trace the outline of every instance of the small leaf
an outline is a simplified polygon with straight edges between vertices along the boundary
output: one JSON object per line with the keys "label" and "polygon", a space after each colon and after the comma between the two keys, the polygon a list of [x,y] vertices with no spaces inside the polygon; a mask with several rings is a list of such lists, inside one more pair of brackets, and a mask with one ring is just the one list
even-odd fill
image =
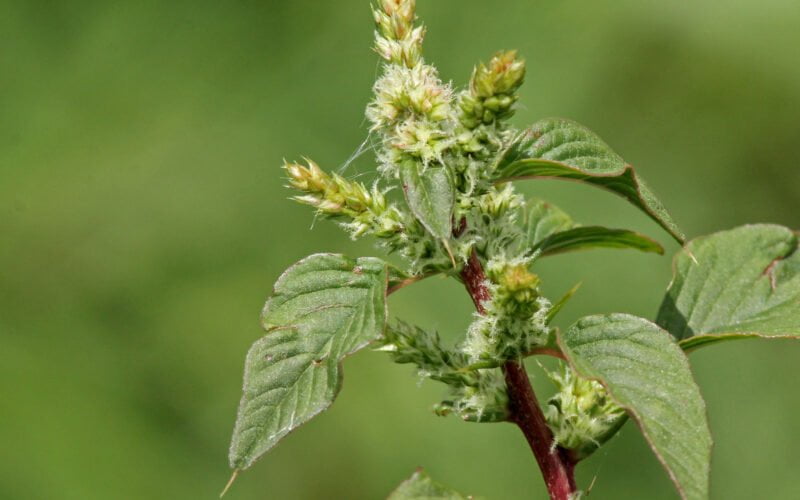
{"label": "small leaf", "polygon": [[752,337],[767,337],[800,338],[800,255],[797,235],[789,229],[775,225],[747,225],[692,240],[676,257],[674,263],[674,275],[658,314],[657,323],[674,335],[686,350],[724,340]]}
{"label": "small leaf", "polygon": [[390,494],[387,500],[466,500],[473,497],[463,495],[448,488],[432,480],[422,469],[418,469],[411,477],[400,484],[397,489]]}
{"label": "small leaf", "polygon": [[643,235],[632,231],[620,229],[611,229],[599,226],[581,226],[573,222],[569,216],[557,207],[541,201],[536,201],[524,215],[524,228],[526,236],[525,246],[532,251],[540,250],[542,256],[546,256],[571,251],[595,248],[630,248],[642,251],[663,254],[663,248],[655,241]]}
{"label": "small leaf", "polygon": [[446,170],[441,167],[429,167],[422,171],[422,167],[415,162],[406,162],[401,169],[403,188],[409,208],[415,216],[430,233],[439,240],[448,240],[451,235],[453,210],[455,196],[452,181]]}
{"label": "small leaf", "polygon": [[558,207],[542,200],[535,199],[527,201],[527,207],[523,214],[523,227],[526,237],[526,246],[530,248],[538,246],[554,234],[571,229],[577,225],[568,214]]}
{"label": "small leaf", "polygon": [[633,167],[627,164],[596,135],[588,129],[569,120],[550,118],[538,122],[520,136],[499,156],[494,168],[495,182],[505,182],[517,179],[534,178],[559,178],[579,181],[607,189],[623,197],[642,210],[666,230],[679,242],[684,242],[684,236],[661,203],[644,183],[634,172]]}
{"label": "small leaf", "polygon": [[563,308],[566,304],[574,295],[577,292],[581,285],[581,283],[577,283],[552,305],[546,316],[546,324],[550,324],[555,317]]}
{"label": "small leaf", "polygon": [[330,406],[341,388],[341,360],[383,334],[386,320],[385,302],[387,278],[386,263],[376,258],[360,258],[356,260],[333,254],[316,254],[302,260],[287,270],[276,282],[273,295],[266,304],[261,320],[268,333],[251,347],[246,359],[243,392],[230,449],[230,465],[237,470],[246,469],[287,434]]}
{"label": "small leaf", "polygon": [[649,444],[675,484],[683,499],[704,499],[708,497],[710,456],[712,442],[706,416],[705,404],[691,373],[686,355],[668,333],[649,321],[625,314],[613,314],[584,317],[557,338],[562,351],[574,369],[582,376],[597,380],[605,386],[613,399],[637,422]]}

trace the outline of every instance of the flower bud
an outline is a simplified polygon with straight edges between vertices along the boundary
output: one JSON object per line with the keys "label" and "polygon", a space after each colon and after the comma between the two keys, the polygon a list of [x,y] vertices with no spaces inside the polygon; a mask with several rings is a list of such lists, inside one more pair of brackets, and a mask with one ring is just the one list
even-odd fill
{"label": "flower bud", "polygon": [[518,264],[513,266],[509,266],[500,278],[500,286],[512,297],[518,302],[529,302],[538,297],[538,293],[537,288],[540,281],[538,276],[530,272],[525,264]]}
{"label": "flower bud", "polygon": [[421,64],[412,68],[396,65],[388,66],[383,76],[374,85],[375,97],[367,109],[367,117],[373,124],[373,130],[395,127],[410,118],[427,120],[434,123],[448,119],[452,116],[452,93],[449,87],[441,82],[436,71],[432,66]]}
{"label": "flower bud", "polygon": [[420,160],[424,166],[433,162],[441,160],[443,152],[451,143],[443,132],[434,124],[424,121],[408,120],[401,125],[397,127],[395,133],[390,140],[390,144],[399,157],[410,157]]}
{"label": "flower bud", "polygon": [[514,113],[512,107],[517,99],[516,92],[523,82],[525,74],[525,62],[517,57],[516,51],[509,51],[496,54],[487,65],[481,63],[474,70],[469,86],[469,91],[462,93],[459,99],[459,105],[462,111],[460,118],[462,125],[469,129],[474,129],[480,124],[490,125],[496,121],[508,118]]}
{"label": "flower bud", "polygon": [[479,97],[488,98],[493,96],[513,94],[523,84],[525,73],[525,61],[517,58],[517,51],[508,51],[499,53],[492,57],[488,65],[480,64],[475,68],[470,84],[471,93]]}
{"label": "flower bud", "polygon": [[500,100],[494,95],[490,97],[486,99],[485,98],[484,104],[489,110],[494,111],[499,111],[500,109]]}

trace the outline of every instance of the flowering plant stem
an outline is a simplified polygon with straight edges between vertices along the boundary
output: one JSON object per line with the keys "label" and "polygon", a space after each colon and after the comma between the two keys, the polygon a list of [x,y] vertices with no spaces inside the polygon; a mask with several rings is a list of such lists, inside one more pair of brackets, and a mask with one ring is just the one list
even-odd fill
{"label": "flowering plant stem", "polygon": [[[628,420],[636,424],[684,500],[707,500],[712,441],[704,401],[690,369],[687,351],[735,338],[758,337],[800,338],[800,242],[796,231],[776,225],[748,225],[689,242],[639,174],[592,131],[570,120],[547,117],[520,131],[509,124],[527,68],[515,51],[503,51],[475,67],[465,89],[441,80],[435,67],[422,57],[425,28],[416,22],[415,0],[379,0],[373,7],[375,50],[385,60],[367,111],[378,170],[370,187],[345,172],[330,173],[313,162],[284,164],[296,201],[314,207],[319,216],[335,220],[354,238],[375,237],[381,250],[400,258],[398,266],[376,257],[351,258],[340,254],[317,253],[299,261],[280,276],[260,318],[267,333],[252,345],[245,362],[243,391],[228,457],[235,478],[290,433],[331,406],[341,388],[343,359],[370,344],[397,363],[414,364],[418,375],[447,386],[447,396],[434,406],[434,413],[480,424],[509,422],[519,426],[536,459],[552,500],[576,500],[583,494],[574,480],[574,467],[616,435]],[[514,190],[513,180],[559,178],[605,189],[621,197],[650,217],[686,248],[676,257],[674,278],[655,321],[622,313],[588,315],[560,330],[552,322],[577,289],[576,285],[555,300],[546,297],[535,269],[541,259],[566,252],[596,248],[633,249],[650,254],[665,253],[657,241],[631,230],[577,223],[564,211],[541,199],[528,199]],[[437,333],[388,315],[387,296],[435,274],[463,282],[478,312],[456,345],[448,345]],[[417,472],[390,496],[390,500],[466,498]],[[556,392],[540,406],[522,360],[531,355],[556,356],[557,370],[544,370]]]}
{"label": "flowering plant stem", "polygon": [[[521,361],[506,361],[502,367],[507,387],[509,402],[509,420],[518,426],[524,435],[537,461],[549,493],[552,500],[569,500],[577,490],[574,478],[574,468],[577,462],[569,451],[559,446],[552,446],[553,438],[523,364]],[[478,313],[485,314],[483,302],[490,299],[490,293],[485,284],[487,280],[480,261],[473,253],[467,264],[461,271],[461,277]]]}

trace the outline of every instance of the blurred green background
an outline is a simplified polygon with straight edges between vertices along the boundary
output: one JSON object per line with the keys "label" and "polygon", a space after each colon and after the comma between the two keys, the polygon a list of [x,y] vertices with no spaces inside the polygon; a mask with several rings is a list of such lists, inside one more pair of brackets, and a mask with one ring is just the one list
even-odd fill
{"label": "blurred green background", "polygon": [[[279,164],[308,154],[326,168],[338,168],[367,136],[363,112],[378,65],[371,51],[371,21],[366,0],[183,2],[52,2],[12,0],[0,2],[0,499],[215,498],[228,478],[227,449],[240,390],[244,354],[259,335],[258,314],[276,276],[294,261],[316,251],[373,254],[370,242],[352,243],[330,223],[316,222],[307,208],[288,202]],[[425,53],[447,79],[463,85],[474,63],[501,48],[518,48],[530,64],[516,125],[553,115],[569,117],[592,127],[645,176],[690,237],[749,222],[774,222],[799,228],[800,160],[800,3],[794,0],[664,2],[635,0],[592,2],[420,0],[419,11],[429,29]],[[380,499],[419,465],[445,484],[493,499],[544,498],[543,483],[525,442],[513,426],[468,424],[431,415],[442,387],[418,381],[410,367],[390,364],[384,354],[364,351],[347,361],[344,391],[333,409],[287,439],[235,483],[230,499]],[[712,481],[714,499],[798,498],[800,458],[800,343],[741,341],[693,353],[693,368],[705,394],[715,442]],[[555,297],[580,280],[584,285],[560,319],[563,326],[583,314],[617,311],[653,317],[670,277],[670,258],[629,252],[600,251],[553,258],[539,267],[547,294]],[[671,485],[631,423],[618,438],[579,468],[579,482],[598,499],[675,498]],[[672,254],[677,248],[658,227],[618,198],[577,184],[542,181],[523,185],[525,193],[548,197],[583,222],[630,227],[658,236]],[[469,299],[454,282],[432,280],[391,297],[390,310],[457,339],[473,314]],[[369,153],[356,160],[349,174],[371,169]],[[547,384],[532,361],[537,389],[544,395]]]}

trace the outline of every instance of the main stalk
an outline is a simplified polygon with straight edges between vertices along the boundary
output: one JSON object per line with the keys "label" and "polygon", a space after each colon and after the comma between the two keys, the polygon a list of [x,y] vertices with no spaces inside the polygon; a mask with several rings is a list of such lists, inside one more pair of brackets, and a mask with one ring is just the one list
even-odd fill
{"label": "main stalk", "polygon": [[[517,425],[524,435],[537,461],[552,500],[569,500],[577,490],[574,478],[575,461],[571,458],[567,450],[553,445],[553,436],[547,424],[524,367],[520,361],[508,361],[502,366],[509,398],[510,421]],[[485,313],[484,303],[490,299],[490,293],[486,285],[486,277],[479,259],[474,251],[461,273],[461,277],[479,313]]]}

